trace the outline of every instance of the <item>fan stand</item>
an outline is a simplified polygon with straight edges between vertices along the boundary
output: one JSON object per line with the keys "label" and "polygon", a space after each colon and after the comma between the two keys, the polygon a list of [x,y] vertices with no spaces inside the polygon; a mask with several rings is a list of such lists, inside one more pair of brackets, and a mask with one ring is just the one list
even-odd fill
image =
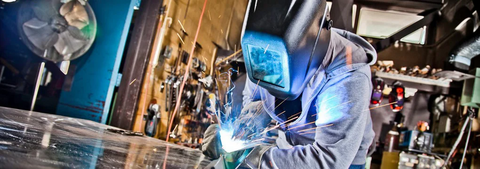
{"label": "fan stand", "polygon": [[[30,111],[33,111],[37,98],[40,85],[40,84],[43,79],[44,70],[45,66],[45,62],[43,59],[42,61],[39,68],[38,73],[36,80],[34,91],[31,104]],[[45,58],[47,54],[47,50],[45,50],[44,55],[43,57]]]}

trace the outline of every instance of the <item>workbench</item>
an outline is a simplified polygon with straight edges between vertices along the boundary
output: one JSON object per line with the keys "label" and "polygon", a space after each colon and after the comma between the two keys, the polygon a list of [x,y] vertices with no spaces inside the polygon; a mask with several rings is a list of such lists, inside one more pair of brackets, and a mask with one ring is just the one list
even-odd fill
{"label": "workbench", "polygon": [[27,111],[9,108],[0,107],[0,166],[3,168],[166,168],[170,169],[183,168],[203,168],[211,162],[198,150],[193,149],[173,144],[157,139],[144,136],[125,135],[109,131],[112,129],[119,129],[110,126],[87,120]]}

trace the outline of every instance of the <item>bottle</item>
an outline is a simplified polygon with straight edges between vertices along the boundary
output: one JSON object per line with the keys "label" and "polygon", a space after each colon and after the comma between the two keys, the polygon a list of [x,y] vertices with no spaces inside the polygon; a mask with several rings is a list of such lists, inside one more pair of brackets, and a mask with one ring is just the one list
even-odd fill
{"label": "bottle", "polygon": [[396,121],[395,123],[394,121],[392,129],[388,132],[388,133],[385,140],[385,151],[390,152],[395,151],[393,150],[398,150],[399,138],[399,134]]}

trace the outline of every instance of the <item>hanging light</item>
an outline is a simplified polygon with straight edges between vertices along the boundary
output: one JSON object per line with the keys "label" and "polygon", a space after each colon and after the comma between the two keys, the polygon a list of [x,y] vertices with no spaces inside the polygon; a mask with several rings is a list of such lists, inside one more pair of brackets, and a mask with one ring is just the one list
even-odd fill
{"label": "hanging light", "polygon": [[17,0],[1,0],[4,2],[11,3],[11,2],[15,2]]}

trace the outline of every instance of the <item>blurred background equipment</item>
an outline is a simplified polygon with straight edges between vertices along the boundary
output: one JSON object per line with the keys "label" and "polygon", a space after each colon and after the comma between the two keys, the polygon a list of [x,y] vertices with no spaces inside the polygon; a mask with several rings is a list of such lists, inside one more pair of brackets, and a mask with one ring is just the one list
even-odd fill
{"label": "blurred background equipment", "polygon": [[[30,50],[43,59],[55,62],[68,61],[75,59],[83,55],[91,46],[95,38],[96,30],[96,19],[92,9],[88,3],[82,0],[72,0],[65,2],[61,0],[41,0],[37,1],[24,2],[20,8],[18,18],[18,26],[21,30],[19,31],[23,41]],[[37,98],[39,88],[44,76],[45,61],[42,61],[39,68],[30,110],[33,111]],[[61,70],[66,74],[68,70]],[[69,63],[67,62],[67,68]]]}
{"label": "blurred background equipment", "polygon": [[402,110],[404,105],[405,97],[405,88],[400,81],[394,81],[392,85],[392,91],[390,92],[389,99],[390,106],[393,112],[398,112]]}
{"label": "blurred background equipment", "polygon": [[19,32],[24,42],[36,55],[48,60],[56,62],[63,61],[69,61],[79,57],[89,50],[95,38],[97,26],[95,15],[88,2],[81,0],[72,0],[68,1],[62,0],[39,0],[37,1],[24,2],[20,8],[18,16],[18,26],[21,30]]}
{"label": "blurred background equipment", "polygon": [[147,113],[145,119],[146,122],[144,131],[147,136],[154,137],[157,133],[157,128],[161,117],[160,112],[160,107],[158,104],[154,103],[152,103],[147,110]]}
{"label": "blurred background equipment", "polygon": [[383,90],[385,86],[384,80],[378,77],[374,77],[372,80],[373,89],[372,94],[371,100],[370,104],[373,106],[377,106],[381,104],[381,102],[383,99]]}

